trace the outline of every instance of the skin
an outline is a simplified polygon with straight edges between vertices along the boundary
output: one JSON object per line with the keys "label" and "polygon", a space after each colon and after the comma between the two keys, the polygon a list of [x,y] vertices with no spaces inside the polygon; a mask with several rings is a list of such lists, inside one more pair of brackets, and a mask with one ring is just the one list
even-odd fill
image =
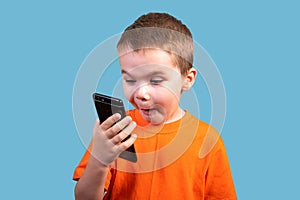
{"label": "skin", "polygon": [[120,63],[122,72],[123,86],[124,93],[126,97],[130,102],[140,113],[144,119],[154,125],[160,125],[164,123],[169,123],[178,120],[184,115],[184,111],[179,106],[179,100],[183,92],[191,88],[196,76],[196,70],[191,68],[186,75],[182,75],[179,68],[174,63],[170,54],[162,50],[152,49],[141,51],[128,53],[120,57]]}
{"label": "skin", "polygon": [[[170,54],[164,51],[155,49],[148,49],[143,51],[133,52],[120,56],[120,62],[122,74],[124,94],[134,107],[139,111],[143,118],[153,126],[157,126],[165,123],[169,123],[178,120],[184,115],[184,110],[179,105],[179,100],[183,91],[189,90],[193,84],[196,77],[196,71],[193,67],[184,75],[181,74],[179,68],[174,63]],[[93,142],[92,151],[85,170],[75,187],[75,200],[103,199],[104,186],[108,171],[108,167],[119,155],[123,151],[133,144],[137,137],[133,133],[129,140],[121,143],[136,127],[136,123],[128,116],[123,119],[114,125],[113,124],[120,119],[120,114],[115,114],[100,124],[100,120],[96,120],[93,131]]]}

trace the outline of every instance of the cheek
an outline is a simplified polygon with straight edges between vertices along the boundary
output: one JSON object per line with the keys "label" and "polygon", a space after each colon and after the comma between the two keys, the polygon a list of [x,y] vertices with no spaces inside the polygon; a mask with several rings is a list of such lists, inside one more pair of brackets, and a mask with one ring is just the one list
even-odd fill
{"label": "cheek", "polygon": [[179,80],[178,82],[174,82],[169,84],[166,84],[162,87],[164,87],[165,92],[169,94],[169,96],[173,96],[173,98],[176,97],[174,98],[179,98],[181,94],[182,84]]}
{"label": "cheek", "polygon": [[123,88],[124,94],[127,100],[131,102],[132,101],[134,88],[130,86],[129,87],[126,83],[124,84],[123,82]]}

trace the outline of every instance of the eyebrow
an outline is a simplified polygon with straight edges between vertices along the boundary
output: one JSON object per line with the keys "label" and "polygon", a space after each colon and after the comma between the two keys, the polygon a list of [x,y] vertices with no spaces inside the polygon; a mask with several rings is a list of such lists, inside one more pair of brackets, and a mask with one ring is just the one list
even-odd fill
{"label": "eyebrow", "polygon": [[[148,76],[163,75],[165,75],[165,72],[161,71],[155,71],[149,74],[146,75]],[[122,75],[123,74],[126,74],[130,76],[132,75],[128,72],[124,70],[121,70]]]}

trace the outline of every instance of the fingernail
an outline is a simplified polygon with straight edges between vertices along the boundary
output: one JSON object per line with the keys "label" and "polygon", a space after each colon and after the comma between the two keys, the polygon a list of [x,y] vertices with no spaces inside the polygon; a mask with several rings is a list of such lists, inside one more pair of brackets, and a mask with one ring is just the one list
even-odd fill
{"label": "fingernail", "polygon": [[132,118],[129,116],[127,116],[128,120],[131,121],[132,121]]}
{"label": "fingernail", "polygon": [[119,120],[121,117],[122,116],[118,113],[114,113],[116,114],[114,115],[116,120]]}

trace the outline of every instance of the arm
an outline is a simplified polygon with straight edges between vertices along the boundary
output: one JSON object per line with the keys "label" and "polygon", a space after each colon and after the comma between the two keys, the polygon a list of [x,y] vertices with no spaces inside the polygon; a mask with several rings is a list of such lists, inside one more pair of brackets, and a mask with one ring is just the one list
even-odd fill
{"label": "arm", "polygon": [[108,167],[104,165],[92,156],[90,156],[88,163],[84,172],[81,177],[78,181],[75,188],[75,199],[77,200],[86,199],[84,200],[92,199],[96,199],[98,200],[103,198],[104,192],[104,186],[106,179],[108,171]]}
{"label": "arm", "polygon": [[83,200],[96,199],[98,200],[103,198],[104,186],[106,179],[108,171],[108,166],[117,159],[121,152],[125,150],[134,143],[137,135],[132,135],[129,139],[122,143],[120,142],[124,139],[132,132],[136,125],[130,117],[126,117],[114,125],[113,124],[122,117],[118,114],[114,114],[101,124],[100,124],[99,120],[96,120],[93,131],[93,143],[90,157],[87,164],[86,168],[84,172],[78,181],[75,188],[75,199],[78,200],[85,199]]}
{"label": "arm", "polygon": [[214,199],[222,199],[235,200],[237,199],[233,181],[229,164],[224,145],[220,137],[219,140],[217,144],[216,143],[217,149],[212,156],[207,172],[206,177],[205,195],[207,200]]}

